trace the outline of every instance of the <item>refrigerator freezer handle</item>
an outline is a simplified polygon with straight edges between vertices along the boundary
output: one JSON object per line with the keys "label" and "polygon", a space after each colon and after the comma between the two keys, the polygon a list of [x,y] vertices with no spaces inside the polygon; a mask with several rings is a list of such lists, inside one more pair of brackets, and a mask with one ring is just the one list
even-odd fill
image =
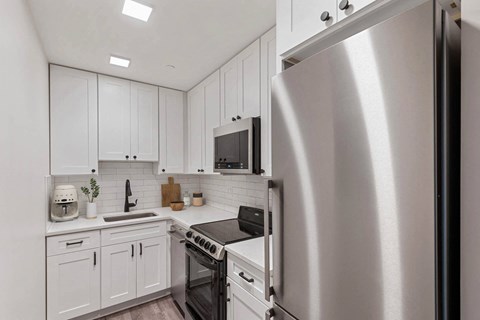
{"label": "refrigerator freezer handle", "polygon": [[265,188],[264,201],[264,271],[265,269],[264,275],[265,279],[264,280],[264,288],[265,300],[269,302],[273,291],[271,287],[270,280],[270,216],[269,212],[270,212],[269,206],[270,208],[269,197],[270,191],[273,187],[273,180],[266,180]]}
{"label": "refrigerator freezer handle", "polygon": [[272,307],[271,309],[269,309],[265,311],[265,315],[264,319],[266,320],[270,320],[274,315],[274,311]]}

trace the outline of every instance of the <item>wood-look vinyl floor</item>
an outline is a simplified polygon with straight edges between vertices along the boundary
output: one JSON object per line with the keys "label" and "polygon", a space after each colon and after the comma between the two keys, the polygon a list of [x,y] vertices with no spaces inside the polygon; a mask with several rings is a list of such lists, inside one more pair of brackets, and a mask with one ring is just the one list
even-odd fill
{"label": "wood-look vinyl floor", "polygon": [[98,320],[183,320],[183,318],[175,305],[173,300],[171,296],[152,301],[145,304],[141,305],[104,317],[97,319]]}

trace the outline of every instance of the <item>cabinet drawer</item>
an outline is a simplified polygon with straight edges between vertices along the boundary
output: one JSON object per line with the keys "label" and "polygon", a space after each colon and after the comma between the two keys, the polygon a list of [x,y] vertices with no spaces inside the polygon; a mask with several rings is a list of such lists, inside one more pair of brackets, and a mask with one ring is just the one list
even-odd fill
{"label": "cabinet drawer", "polygon": [[[227,275],[239,285],[248,292],[264,303],[265,304],[270,305],[272,304],[264,299],[264,272],[250,265],[244,261],[233,255],[228,254],[227,259]],[[272,284],[272,277],[271,282]]]}
{"label": "cabinet drawer", "polygon": [[109,229],[105,229],[101,231],[101,236],[102,246],[106,246],[116,244],[145,239],[154,237],[165,236],[166,234],[166,221],[161,221],[159,222],[152,223],[133,225]]}
{"label": "cabinet drawer", "polygon": [[92,231],[90,232],[83,232],[50,237],[47,238],[47,256],[50,256],[67,253],[96,248],[100,246],[100,231]]}

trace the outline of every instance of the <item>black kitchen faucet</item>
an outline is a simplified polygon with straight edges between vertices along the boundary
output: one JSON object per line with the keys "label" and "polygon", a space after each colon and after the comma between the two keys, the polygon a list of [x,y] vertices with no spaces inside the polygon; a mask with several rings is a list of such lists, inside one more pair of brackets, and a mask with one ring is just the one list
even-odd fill
{"label": "black kitchen faucet", "polygon": [[130,187],[130,182],[127,178],[125,186],[125,199],[124,212],[130,212],[130,208],[134,207],[137,205],[138,199],[135,200],[135,203],[129,203],[128,197],[133,195]]}

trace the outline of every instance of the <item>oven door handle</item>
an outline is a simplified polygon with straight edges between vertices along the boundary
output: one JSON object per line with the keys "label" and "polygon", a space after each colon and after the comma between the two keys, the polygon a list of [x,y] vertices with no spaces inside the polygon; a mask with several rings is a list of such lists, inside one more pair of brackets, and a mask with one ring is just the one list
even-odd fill
{"label": "oven door handle", "polygon": [[216,270],[218,263],[217,261],[193,250],[196,250],[191,248],[193,246],[187,243],[186,246],[186,254],[195,259],[198,263],[207,268],[211,270]]}

